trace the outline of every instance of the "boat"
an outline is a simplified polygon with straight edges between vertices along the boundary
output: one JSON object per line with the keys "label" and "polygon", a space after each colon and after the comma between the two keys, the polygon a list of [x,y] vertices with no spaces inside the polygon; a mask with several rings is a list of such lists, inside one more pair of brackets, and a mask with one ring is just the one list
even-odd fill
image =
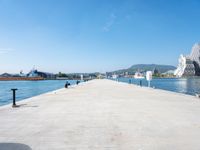
{"label": "boat", "polygon": [[136,72],[134,76],[135,79],[144,79],[145,78],[142,73],[138,72]]}
{"label": "boat", "polygon": [[115,73],[113,76],[112,74],[112,79],[117,79],[118,77]]}

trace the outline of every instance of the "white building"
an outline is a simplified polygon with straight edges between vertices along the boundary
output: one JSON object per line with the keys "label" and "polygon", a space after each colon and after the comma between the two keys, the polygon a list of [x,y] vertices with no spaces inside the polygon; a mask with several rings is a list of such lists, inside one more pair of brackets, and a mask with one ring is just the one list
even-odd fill
{"label": "white building", "polygon": [[194,64],[195,68],[196,75],[198,75],[199,77],[200,73],[200,43],[196,43],[192,48],[192,53],[191,51],[190,57]]}
{"label": "white building", "polygon": [[179,63],[177,68],[174,73],[177,77],[188,76],[194,76],[195,74],[195,68],[193,62],[190,58],[191,57],[180,55],[179,59]]}
{"label": "white building", "polygon": [[178,66],[174,73],[177,77],[187,76],[191,76],[200,75],[200,43],[196,43],[198,44],[195,44],[192,48],[191,54],[188,56],[186,56],[180,55],[179,62]]}

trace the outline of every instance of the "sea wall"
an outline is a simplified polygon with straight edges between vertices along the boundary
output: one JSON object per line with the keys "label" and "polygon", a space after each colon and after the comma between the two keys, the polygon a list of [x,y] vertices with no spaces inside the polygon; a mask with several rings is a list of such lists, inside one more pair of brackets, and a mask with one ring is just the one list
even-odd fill
{"label": "sea wall", "polygon": [[33,79],[33,81],[40,80],[44,80],[44,78],[40,77],[0,77],[0,81],[8,81],[21,80],[28,80],[32,81]]}

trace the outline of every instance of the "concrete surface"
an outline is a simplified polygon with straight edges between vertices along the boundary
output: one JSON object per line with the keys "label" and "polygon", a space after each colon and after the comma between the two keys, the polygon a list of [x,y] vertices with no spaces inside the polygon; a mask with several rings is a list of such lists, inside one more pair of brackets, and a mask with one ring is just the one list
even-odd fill
{"label": "concrete surface", "polygon": [[[140,87],[108,80],[94,80],[69,89],[63,89],[38,96],[20,102],[21,107],[13,109],[9,106],[0,107],[0,150],[5,150],[6,144],[12,143],[22,145],[29,150],[119,150],[200,150],[200,99],[191,96],[164,91]],[[9,149],[13,145],[6,147]]]}

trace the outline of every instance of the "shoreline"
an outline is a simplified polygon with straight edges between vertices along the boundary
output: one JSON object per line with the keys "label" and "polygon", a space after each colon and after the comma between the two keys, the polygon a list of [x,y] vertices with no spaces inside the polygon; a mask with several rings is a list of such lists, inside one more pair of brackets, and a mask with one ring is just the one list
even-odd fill
{"label": "shoreline", "polygon": [[0,77],[0,81],[35,81],[44,80],[44,78],[40,77]]}

